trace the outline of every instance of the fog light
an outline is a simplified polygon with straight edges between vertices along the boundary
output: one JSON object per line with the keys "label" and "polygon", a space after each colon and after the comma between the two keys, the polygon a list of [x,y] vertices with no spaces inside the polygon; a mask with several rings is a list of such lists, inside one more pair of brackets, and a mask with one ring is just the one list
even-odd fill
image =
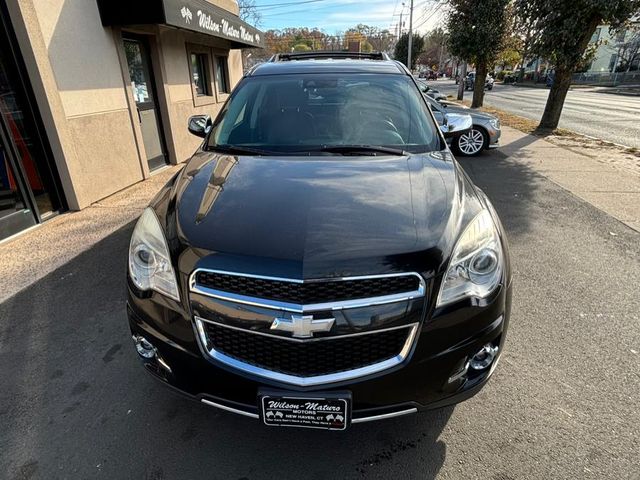
{"label": "fog light", "polygon": [[499,347],[487,344],[473,356],[469,363],[470,368],[477,370],[483,370],[490,366],[495,358],[498,352]]}
{"label": "fog light", "polygon": [[134,341],[137,351],[140,356],[144,358],[150,359],[156,356],[156,350],[150,342],[149,342],[143,337],[139,335],[136,335],[132,337]]}

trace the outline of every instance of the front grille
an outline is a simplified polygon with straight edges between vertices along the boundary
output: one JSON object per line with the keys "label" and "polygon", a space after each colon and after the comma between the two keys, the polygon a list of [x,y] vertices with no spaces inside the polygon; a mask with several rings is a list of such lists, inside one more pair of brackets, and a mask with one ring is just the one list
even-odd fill
{"label": "front grille", "polygon": [[247,277],[216,272],[198,271],[195,278],[196,284],[211,289],[256,298],[272,300],[301,305],[336,302],[385,296],[405,293],[416,292],[420,289],[420,279],[415,275],[390,276],[344,280],[313,281],[302,283],[281,280]]}
{"label": "front grille", "polygon": [[347,336],[343,338],[335,337],[325,340],[299,342],[242,331],[203,321],[208,347],[242,362],[271,371],[299,377],[311,377],[349,371],[388,360],[400,354],[412,330],[411,326],[361,335]]}

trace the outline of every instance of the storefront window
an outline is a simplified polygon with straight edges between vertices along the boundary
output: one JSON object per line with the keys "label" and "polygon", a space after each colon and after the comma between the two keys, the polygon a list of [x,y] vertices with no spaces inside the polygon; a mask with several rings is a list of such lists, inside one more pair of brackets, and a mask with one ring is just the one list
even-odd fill
{"label": "storefront window", "polygon": [[[5,217],[25,209],[26,208],[23,196],[18,187],[15,175],[9,158],[3,146],[0,143],[0,220]],[[0,238],[5,236],[0,233]]]}
{"label": "storefront window", "polygon": [[221,56],[216,56],[216,81],[217,85],[218,93],[230,93],[228,78],[228,72],[227,57]]}
{"label": "storefront window", "polygon": [[[4,133],[0,137],[0,209],[4,211],[24,209],[33,210],[35,206],[41,219],[60,209],[61,205],[48,158],[35,115],[35,111],[27,93],[27,84],[18,62],[9,31],[5,30],[6,26],[0,23],[0,67],[0,123]],[[20,185],[23,185],[24,191],[20,191]],[[35,204],[31,206],[30,196]]]}

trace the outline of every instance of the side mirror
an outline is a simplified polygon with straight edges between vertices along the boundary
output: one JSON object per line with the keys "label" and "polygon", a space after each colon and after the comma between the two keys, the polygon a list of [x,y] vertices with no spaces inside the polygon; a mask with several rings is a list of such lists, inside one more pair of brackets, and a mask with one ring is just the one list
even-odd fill
{"label": "side mirror", "polygon": [[199,137],[204,138],[212,128],[212,121],[210,115],[196,115],[190,117],[188,121],[188,131],[192,134]]}
{"label": "side mirror", "polygon": [[464,114],[448,113],[446,116],[446,124],[441,126],[441,130],[446,138],[456,137],[463,134],[472,128],[472,119],[470,115]]}

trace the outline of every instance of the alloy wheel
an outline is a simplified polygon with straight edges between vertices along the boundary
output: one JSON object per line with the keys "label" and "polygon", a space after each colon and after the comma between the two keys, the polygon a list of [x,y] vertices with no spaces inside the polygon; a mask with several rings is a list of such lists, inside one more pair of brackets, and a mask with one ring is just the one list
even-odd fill
{"label": "alloy wheel", "polygon": [[479,153],[484,147],[485,139],[483,133],[479,130],[472,128],[470,131],[460,136],[458,140],[458,148],[462,154],[471,156]]}

